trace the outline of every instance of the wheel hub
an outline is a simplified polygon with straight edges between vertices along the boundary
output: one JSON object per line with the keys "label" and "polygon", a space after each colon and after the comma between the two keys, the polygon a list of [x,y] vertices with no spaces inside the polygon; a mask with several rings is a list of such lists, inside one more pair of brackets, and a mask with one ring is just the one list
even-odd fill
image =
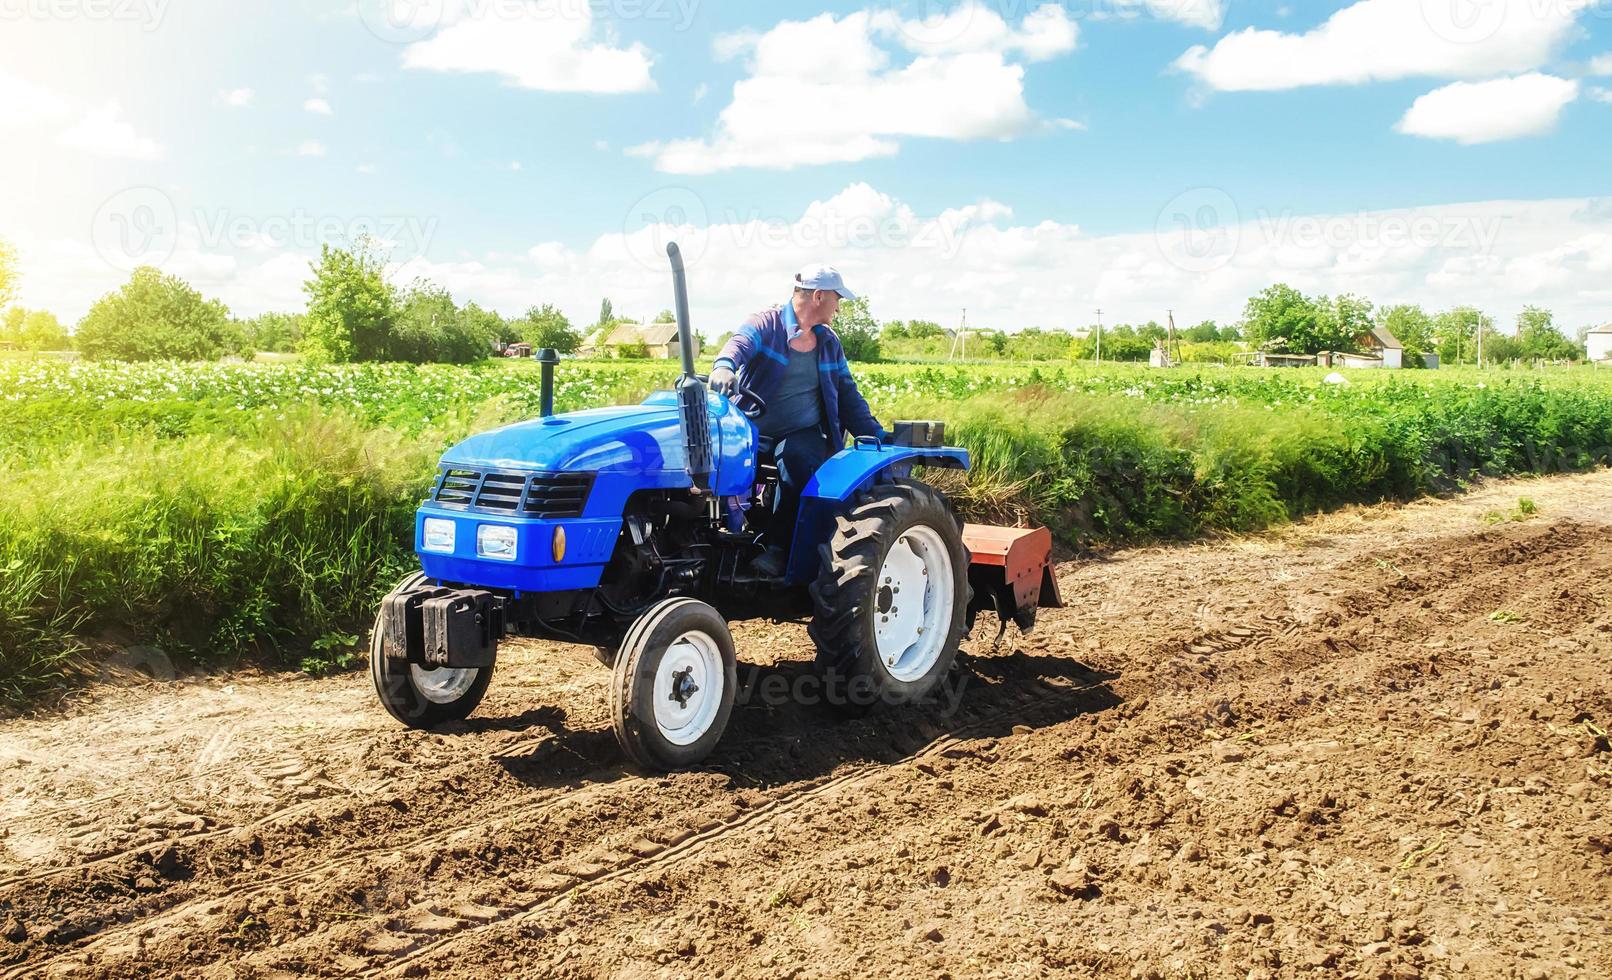
{"label": "wheel hub", "polygon": [[655,668],[653,708],[656,727],[667,740],[678,745],[687,745],[703,737],[713,725],[721,706],[724,671],[721,652],[714,638],[701,631],[689,631],[667,646]]}
{"label": "wheel hub", "polygon": [[913,682],[925,676],[939,657],[949,634],[954,606],[952,557],[944,538],[928,525],[914,525],[901,534],[887,552],[877,577],[875,636],[879,655],[889,673],[898,681]]}
{"label": "wheel hub", "polygon": [[689,699],[701,689],[693,679],[693,667],[691,666],[673,674],[672,688],[668,695],[669,699],[678,703],[680,707],[687,709]]}

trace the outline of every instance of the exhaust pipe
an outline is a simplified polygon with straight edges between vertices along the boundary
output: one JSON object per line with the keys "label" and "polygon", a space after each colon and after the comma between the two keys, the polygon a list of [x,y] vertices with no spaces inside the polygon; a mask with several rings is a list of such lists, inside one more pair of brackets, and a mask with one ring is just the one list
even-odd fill
{"label": "exhaust pipe", "polygon": [[708,412],[706,383],[695,374],[693,337],[689,313],[686,274],[679,246],[673,241],[667,245],[667,253],[672,267],[675,305],[683,372],[676,385],[680,409],[680,427],[685,450],[686,468],[695,489],[701,492],[710,491],[713,457]]}
{"label": "exhaust pipe", "polygon": [[540,365],[541,376],[540,387],[540,417],[547,418],[554,414],[554,381],[555,367],[560,361],[555,348],[541,348],[537,355],[537,360]]}

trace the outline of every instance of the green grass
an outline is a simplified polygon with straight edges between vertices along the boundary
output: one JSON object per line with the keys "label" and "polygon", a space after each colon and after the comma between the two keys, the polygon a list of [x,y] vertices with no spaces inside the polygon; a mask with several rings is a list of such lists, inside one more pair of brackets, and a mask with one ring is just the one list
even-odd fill
{"label": "green grass", "polygon": [[[341,665],[384,591],[412,564],[412,516],[443,449],[471,432],[536,413],[536,365],[506,362],[478,366],[126,365],[16,359],[0,363],[0,458],[8,477],[0,503],[0,700],[17,703],[69,677],[104,646],[146,643],[201,663],[228,663],[243,656],[318,671]],[[975,459],[971,475],[935,474],[973,519],[1045,522],[1066,544],[1084,547],[1255,530],[1336,506],[1459,489],[1476,476],[1570,471],[1606,464],[1612,441],[1612,372],[1357,372],[1341,387],[1315,372],[1037,364],[875,365],[856,372],[880,418],[938,418]],[[568,362],[560,368],[560,409],[633,401],[671,381],[676,368],[664,362]]]}

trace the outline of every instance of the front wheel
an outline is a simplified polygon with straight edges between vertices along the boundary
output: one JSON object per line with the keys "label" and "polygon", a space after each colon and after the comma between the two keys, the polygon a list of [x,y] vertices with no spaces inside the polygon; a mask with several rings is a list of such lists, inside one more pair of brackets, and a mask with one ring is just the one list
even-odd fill
{"label": "front wheel", "polygon": [[943,493],[917,481],[901,481],[864,492],[838,520],[830,541],[821,546],[820,574],[811,589],[815,613],[808,630],[817,647],[819,668],[832,679],[844,679],[843,707],[854,711],[867,708],[877,701],[906,704],[926,697],[950,670],[962,638],[969,595],[967,554],[962,541],[962,524]]}
{"label": "front wheel", "polygon": [[725,620],[711,605],[687,597],[661,600],[635,621],[614,660],[610,699],[615,736],[628,758],[647,770],[673,770],[697,765],[715,748],[729,720],[737,686],[737,668],[733,642]]}
{"label": "front wheel", "polygon": [[[396,720],[412,728],[428,729],[444,723],[465,720],[479,704],[491,681],[493,667],[473,668],[426,667],[403,660],[387,658],[383,648],[386,608],[384,602],[377,616],[370,647],[371,674],[377,694],[383,706]],[[428,581],[422,572],[407,577],[394,589],[394,593],[414,589]]]}

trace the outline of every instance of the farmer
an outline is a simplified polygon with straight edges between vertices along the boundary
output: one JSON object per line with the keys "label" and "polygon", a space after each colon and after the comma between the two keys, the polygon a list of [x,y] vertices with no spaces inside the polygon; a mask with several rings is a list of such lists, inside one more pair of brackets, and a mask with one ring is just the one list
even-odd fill
{"label": "farmer", "polygon": [[765,552],[752,563],[754,571],[773,578],[784,573],[802,490],[823,462],[844,446],[845,434],[883,438],[885,432],[871,413],[850,372],[840,340],[829,325],[843,299],[855,300],[837,269],[815,264],[795,275],[790,302],[750,316],[721,349],[710,376],[710,387],[730,397],[739,386],[749,390],[767,404],[757,423],[764,450],[770,444],[781,475]]}

